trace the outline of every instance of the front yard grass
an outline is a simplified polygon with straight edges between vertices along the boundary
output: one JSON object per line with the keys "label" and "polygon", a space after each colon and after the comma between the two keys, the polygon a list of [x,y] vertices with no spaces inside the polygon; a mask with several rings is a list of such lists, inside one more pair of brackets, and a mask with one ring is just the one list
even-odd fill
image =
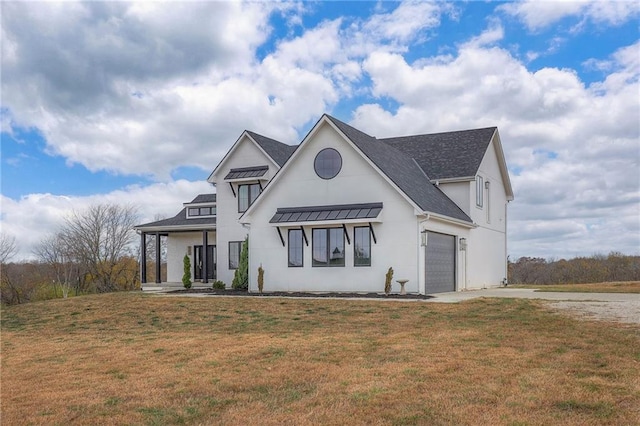
{"label": "front yard grass", "polygon": [[640,419],[640,332],[639,327],[579,320],[547,310],[542,302],[532,300],[480,299],[458,304],[431,304],[415,302],[309,299],[208,297],[204,298],[162,297],[133,293],[119,293],[34,303],[1,309],[1,394],[2,424],[246,424],[276,425],[411,424],[572,425],[637,424]]}
{"label": "front yard grass", "polygon": [[545,292],[575,292],[598,293],[640,293],[640,282],[636,281],[629,281],[627,282],[605,282],[599,283],[577,284],[547,285],[514,285],[508,287],[519,288],[532,288]]}

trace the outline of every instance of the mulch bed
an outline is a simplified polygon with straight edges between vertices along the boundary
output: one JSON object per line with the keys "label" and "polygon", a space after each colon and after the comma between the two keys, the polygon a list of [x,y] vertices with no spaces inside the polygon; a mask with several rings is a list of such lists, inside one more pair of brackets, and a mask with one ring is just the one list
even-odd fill
{"label": "mulch bed", "polygon": [[433,298],[433,296],[414,294],[410,294],[402,295],[395,293],[387,295],[383,293],[367,293],[333,292],[321,292],[317,293],[301,292],[278,292],[250,293],[246,291],[229,289],[225,290],[201,288],[183,289],[167,292],[171,294],[199,294],[212,295],[235,296],[270,297],[301,297],[324,298],[364,298],[387,299],[410,299],[421,300]]}

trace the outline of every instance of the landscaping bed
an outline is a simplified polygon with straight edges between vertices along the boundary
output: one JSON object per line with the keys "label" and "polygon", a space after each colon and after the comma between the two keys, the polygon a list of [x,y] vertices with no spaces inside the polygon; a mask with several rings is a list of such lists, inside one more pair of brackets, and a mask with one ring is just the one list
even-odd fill
{"label": "landscaping bed", "polygon": [[380,299],[407,299],[424,300],[432,298],[434,296],[415,294],[411,294],[401,295],[397,293],[393,293],[386,295],[383,293],[368,293],[346,292],[276,292],[250,293],[245,290],[237,290],[229,289],[223,290],[219,289],[195,288],[190,289],[181,289],[168,292],[168,294],[202,294],[218,296],[241,296],[264,297],[295,297],[326,298],[364,298],[369,299],[373,298]]}

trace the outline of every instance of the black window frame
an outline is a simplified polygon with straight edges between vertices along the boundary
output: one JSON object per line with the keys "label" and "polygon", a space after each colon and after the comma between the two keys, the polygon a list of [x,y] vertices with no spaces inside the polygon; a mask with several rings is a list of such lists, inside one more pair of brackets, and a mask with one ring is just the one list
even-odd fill
{"label": "black window frame", "polygon": [[[261,193],[262,189],[259,183],[250,183],[246,184],[242,184],[238,185],[237,200],[238,198],[238,212],[243,213],[253,204],[260,193]],[[243,198],[241,195],[243,186],[247,188],[247,204],[246,208],[242,209],[241,202]]]}
{"label": "black window frame", "polygon": [[[228,264],[229,270],[235,270],[239,268],[241,253],[243,241],[229,241],[228,244]],[[237,252],[237,266],[233,267],[231,263],[232,259],[232,258],[231,254],[236,250],[232,250],[232,246],[233,244],[237,244],[238,245]]]}
{"label": "black window frame", "polygon": [[[371,251],[372,247],[371,242],[371,228],[368,226],[354,226],[353,241],[353,255],[354,267],[370,267],[372,263],[372,255]],[[368,252],[368,263],[358,263],[356,259],[364,259],[364,258],[357,256],[358,240],[357,236],[358,230],[366,231],[367,236]]]}
{"label": "black window frame", "polygon": [[189,218],[207,216],[215,216],[217,211],[217,210],[216,206],[208,206],[204,207],[188,207],[188,211],[187,214]]}
{"label": "black window frame", "polygon": [[[327,228],[312,228],[312,267],[346,267],[345,254],[345,237],[343,228],[333,227],[329,227]],[[332,231],[340,232],[342,244],[342,262],[333,264],[331,262],[331,254],[332,238],[331,240]],[[327,262],[320,262],[316,260],[314,255],[316,250],[316,245],[317,241],[316,234],[324,231],[326,234],[326,246],[325,251]]]}
{"label": "black window frame", "polygon": [[[314,170],[317,176],[325,180],[329,180],[335,178],[340,172],[342,168],[343,164],[342,156],[336,149],[332,148],[325,148],[319,151],[314,160]],[[330,173],[326,173],[326,169],[322,169],[323,164],[322,163],[326,160],[321,157],[329,153],[335,153],[339,161],[339,165],[337,169],[332,169]]]}
{"label": "black window frame", "polygon": [[[302,229],[289,229],[288,232],[287,248],[288,254],[288,266],[293,268],[298,267],[304,267],[304,254],[303,233]],[[299,249],[300,264],[292,264],[291,258],[292,248]],[[297,244],[293,246],[291,245],[292,239],[292,233],[299,233],[299,239],[297,239],[296,243],[299,243],[299,248]]]}

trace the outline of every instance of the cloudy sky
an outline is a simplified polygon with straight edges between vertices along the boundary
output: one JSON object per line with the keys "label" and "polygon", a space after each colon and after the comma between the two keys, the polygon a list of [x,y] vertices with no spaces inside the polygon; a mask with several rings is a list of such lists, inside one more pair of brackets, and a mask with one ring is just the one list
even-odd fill
{"label": "cloudy sky", "polygon": [[531,256],[562,258],[618,251],[628,254],[640,254],[640,62],[639,5],[637,1],[595,2],[323,2],[285,3],[263,2],[73,2],[55,3],[3,1],[1,7],[1,230],[17,238],[22,258],[30,257],[34,245],[70,212],[98,202],[131,203],[140,207],[141,222],[174,215],[185,201],[212,189],[204,180],[245,128],[291,144],[298,143],[325,111],[377,137],[499,126],[516,198],[509,206],[509,252],[512,258]]}

